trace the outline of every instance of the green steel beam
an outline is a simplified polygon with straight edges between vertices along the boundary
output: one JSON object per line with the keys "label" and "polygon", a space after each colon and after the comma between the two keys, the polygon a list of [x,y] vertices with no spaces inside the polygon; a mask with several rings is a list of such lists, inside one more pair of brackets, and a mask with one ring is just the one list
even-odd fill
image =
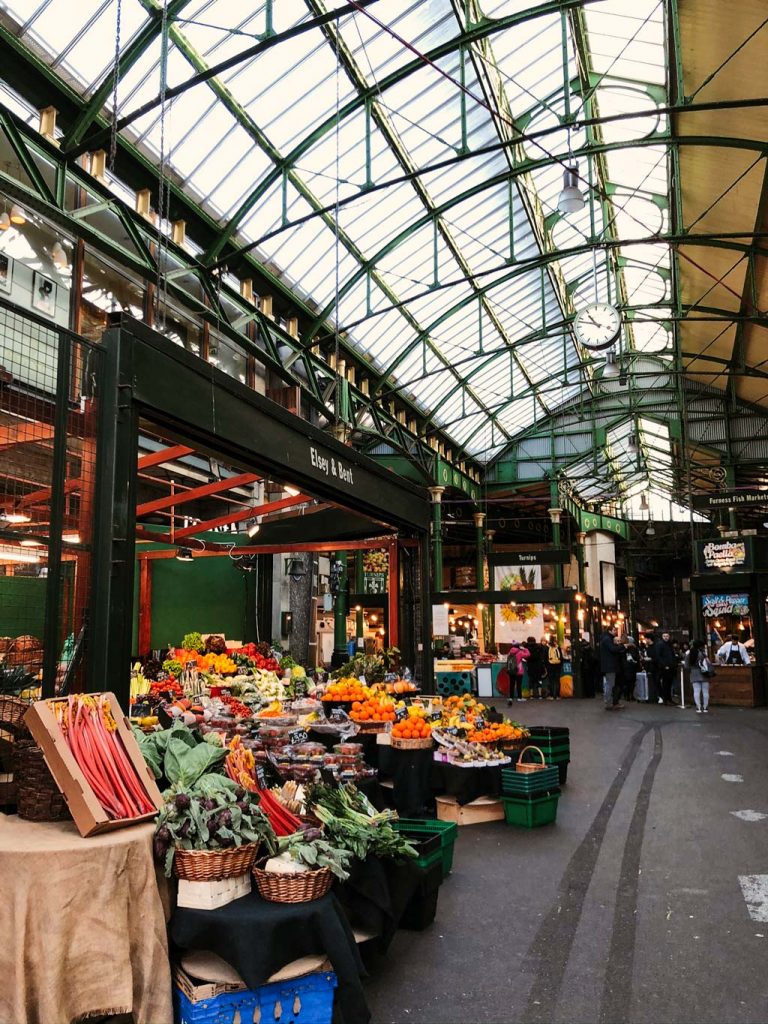
{"label": "green steel beam", "polygon": [[[66,152],[77,148],[87,132],[100,115],[106,102],[112,93],[114,81],[114,63],[101,83],[91,95],[78,118],[66,134],[62,142],[63,147]],[[161,33],[163,15],[162,8],[155,4],[145,7],[149,14],[149,21],[144,24],[136,35],[121,53],[117,66],[119,79],[139,60]],[[192,0],[169,0],[167,7],[167,21],[171,23]]]}

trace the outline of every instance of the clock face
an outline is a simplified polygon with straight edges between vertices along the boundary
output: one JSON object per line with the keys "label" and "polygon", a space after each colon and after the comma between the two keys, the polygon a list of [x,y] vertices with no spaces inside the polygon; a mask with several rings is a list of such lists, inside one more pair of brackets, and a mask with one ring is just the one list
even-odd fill
{"label": "clock face", "polygon": [[574,320],[574,330],[578,341],[587,348],[594,350],[600,350],[610,347],[618,337],[621,326],[621,320],[619,312],[612,306],[606,303],[591,303],[578,312]]}

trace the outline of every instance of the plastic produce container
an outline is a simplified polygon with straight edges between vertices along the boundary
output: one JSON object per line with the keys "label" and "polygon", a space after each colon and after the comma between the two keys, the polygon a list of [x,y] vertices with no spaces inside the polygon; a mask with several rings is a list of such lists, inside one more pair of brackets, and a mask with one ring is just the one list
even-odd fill
{"label": "plastic produce container", "polygon": [[503,800],[506,823],[528,828],[538,827],[555,822],[559,797],[559,792],[538,798],[522,799],[504,796]]}
{"label": "plastic produce container", "polygon": [[454,822],[429,819],[406,819],[400,818],[393,826],[398,830],[414,836],[420,834],[439,837],[439,841],[443,872],[443,879],[451,873],[453,861],[454,845],[458,832],[458,825]]}

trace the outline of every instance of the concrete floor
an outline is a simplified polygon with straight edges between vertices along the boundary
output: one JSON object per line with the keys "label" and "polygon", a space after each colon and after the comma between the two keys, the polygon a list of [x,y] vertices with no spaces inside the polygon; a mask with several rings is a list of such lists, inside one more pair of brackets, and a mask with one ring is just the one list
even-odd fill
{"label": "concrete floor", "polygon": [[[768,1010],[768,709],[713,708],[708,716],[670,707],[629,704],[623,712],[605,713],[599,700],[516,703],[514,715],[527,724],[569,725],[571,732],[571,762],[555,825],[527,831],[497,823],[460,828],[452,874],[442,886],[435,923],[423,933],[399,931],[387,955],[370,960],[367,993],[375,1024],[548,1024],[624,1024],[687,1024],[691,1022],[766,1022]],[[753,887],[751,914],[742,886]],[[742,883],[739,876],[762,876]]]}

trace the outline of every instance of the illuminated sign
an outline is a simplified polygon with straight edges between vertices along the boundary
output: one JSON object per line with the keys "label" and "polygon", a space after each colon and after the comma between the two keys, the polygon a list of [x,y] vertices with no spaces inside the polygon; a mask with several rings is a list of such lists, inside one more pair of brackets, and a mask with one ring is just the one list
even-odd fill
{"label": "illuminated sign", "polygon": [[702,611],[705,618],[715,618],[728,615],[744,617],[749,616],[749,596],[745,594],[702,594]]}

